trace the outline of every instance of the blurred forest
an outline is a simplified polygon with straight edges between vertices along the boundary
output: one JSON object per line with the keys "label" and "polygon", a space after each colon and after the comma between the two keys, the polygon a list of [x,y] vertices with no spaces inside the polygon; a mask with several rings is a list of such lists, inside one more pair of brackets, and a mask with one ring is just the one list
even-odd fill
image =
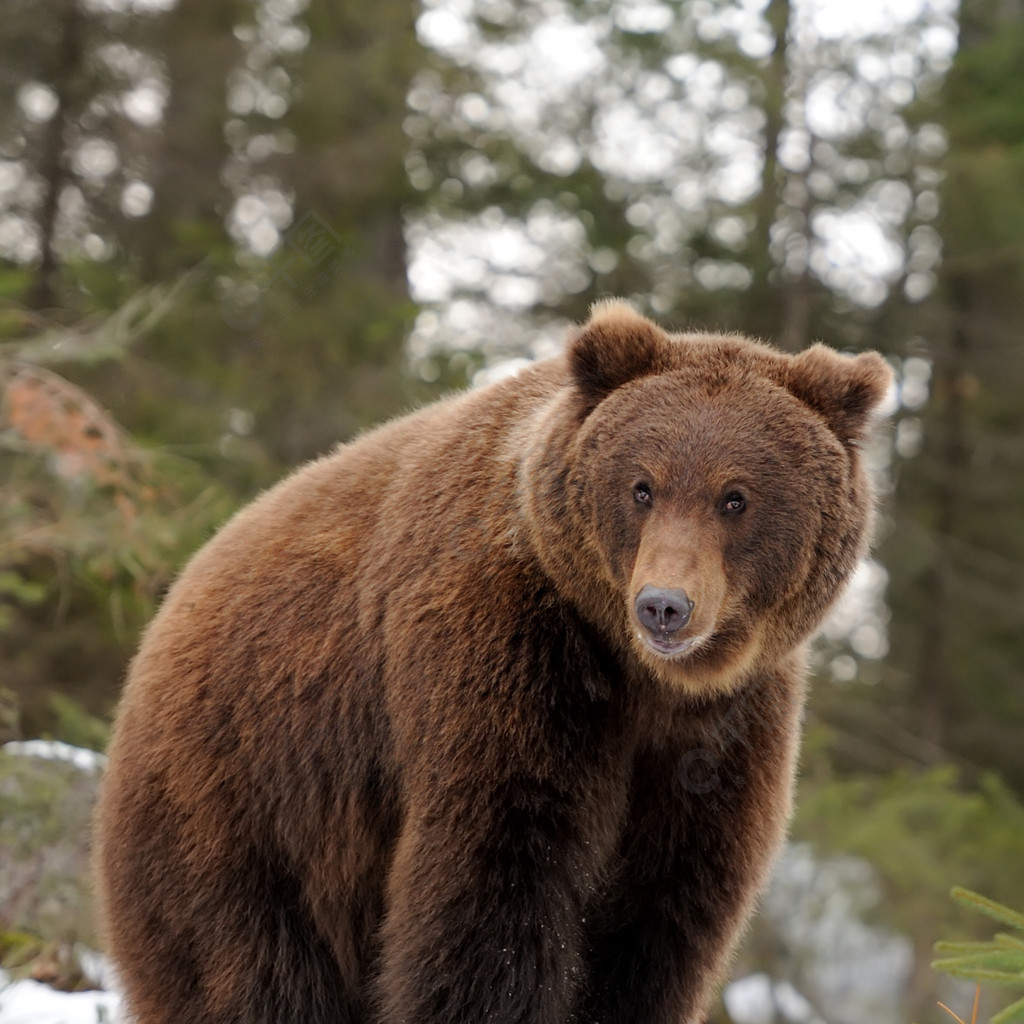
{"label": "blurred forest", "polygon": [[891,426],[870,452],[883,494],[877,551],[819,645],[793,850],[734,974],[765,979],[775,1020],[936,1021],[935,1001],[967,998],[931,967],[935,940],[985,932],[947,897],[956,883],[1024,908],[1024,66],[1024,1],[933,0],[851,5],[839,0],[430,0],[4,0],[0,74],[0,740],[46,736],[101,750],[128,658],[177,567],[234,509],[297,463],[408,406],[555,351],[565,330],[598,296],[622,295],[670,326],[745,330],[795,350],[819,338],[841,349],[879,348],[897,371]]}

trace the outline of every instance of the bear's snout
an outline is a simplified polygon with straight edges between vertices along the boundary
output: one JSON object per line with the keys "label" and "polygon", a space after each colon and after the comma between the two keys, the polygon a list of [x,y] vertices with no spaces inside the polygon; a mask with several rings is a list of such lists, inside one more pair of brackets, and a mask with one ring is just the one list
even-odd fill
{"label": "bear's snout", "polygon": [[659,588],[649,584],[643,587],[637,596],[634,606],[637,618],[641,625],[652,634],[663,637],[676,632],[687,625],[695,604],[682,589]]}

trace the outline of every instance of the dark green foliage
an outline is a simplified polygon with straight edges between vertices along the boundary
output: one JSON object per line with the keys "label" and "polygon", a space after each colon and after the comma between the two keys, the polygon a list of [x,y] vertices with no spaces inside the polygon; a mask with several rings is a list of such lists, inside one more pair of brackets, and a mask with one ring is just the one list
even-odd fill
{"label": "dark green foliage", "polygon": [[[413,194],[404,173],[406,85],[423,59],[414,35],[414,7],[401,0],[368,6],[315,0],[303,13],[232,0],[120,11],[61,0],[14,1],[0,39],[0,154],[26,183],[2,194],[3,212],[20,217],[42,246],[35,259],[0,263],[0,530],[0,660],[5,681],[21,695],[21,729],[76,735],[52,694],[71,695],[92,713],[109,713],[136,638],[179,565],[237,505],[299,463],[434,391],[403,376],[402,340],[415,314],[406,290],[402,210]],[[64,196],[52,220],[46,208],[51,196]],[[263,217],[264,235],[252,234],[251,216]]]}
{"label": "dark green foliage", "polygon": [[948,134],[947,176],[941,190],[943,257],[938,290],[906,326],[921,333],[906,345],[905,354],[931,360],[930,400],[922,410],[907,412],[924,438],[918,455],[897,461],[892,527],[882,551],[891,578],[892,652],[877,696],[885,716],[926,744],[925,758],[953,757],[966,766],[999,770],[1020,793],[1024,793],[1024,763],[1019,756],[1024,717],[1024,650],[1020,625],[1024,618],[1024,452],[1019,442],[1024,426],[1024,348],[1024,313],[1020,301],[1024,282],[1024,202],[1018,185],[1024,170],[1024,104],[1017,102],[1024,22],[1019,6],[973,8],[970,24],[936,110]]}
{"label": "dark green foliage", "polygon": [[23,966],[58,945],[68,955],[78,942],[95,949],[98,945],[89,880],[91,814],[98,784],[98,774],[63,761],[0,750],[0,884],[0,966]]}

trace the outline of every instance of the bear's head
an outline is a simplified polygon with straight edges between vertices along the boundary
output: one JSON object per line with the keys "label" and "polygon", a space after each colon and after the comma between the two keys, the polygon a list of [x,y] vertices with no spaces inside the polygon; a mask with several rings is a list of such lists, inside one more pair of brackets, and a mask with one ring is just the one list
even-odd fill
{"label": "bear's head", "polygon": [[847,357],[819,345],[797,355],[787,355],[741,337],[712,335],[671,336],[621,302],[602,303],[569,343],[567,386],[552,407],[524,466],[525,489],[537,552],[558,586],[625,656],[637,658],[660,679],[695,693],[725,692],[737,686],[751,670],[785,657],[815,631],[864,552],[872,518],[873,499],[859,449],[891,377],[886,363],[876,352]]}

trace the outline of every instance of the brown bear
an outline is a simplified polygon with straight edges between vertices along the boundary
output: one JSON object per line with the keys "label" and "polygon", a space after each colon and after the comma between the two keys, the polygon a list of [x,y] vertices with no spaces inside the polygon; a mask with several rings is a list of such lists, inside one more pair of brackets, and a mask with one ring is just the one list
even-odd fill
{"label": "brown bear", "polygon": [[819,345],[793,356],[737,336],[669,335],[622,303],[601,303],[558,357],[394,421],[302,469],[239,513],[186,567],[145,636],[119,710],[98,817],[98,863],[110,949],[139,1024],[679,1024],[700,1020],[773,862],[789,817],[808,640],[864,551],[873,502],[859,447],[888,383],[888,366],[874,352],[846,358]]}

